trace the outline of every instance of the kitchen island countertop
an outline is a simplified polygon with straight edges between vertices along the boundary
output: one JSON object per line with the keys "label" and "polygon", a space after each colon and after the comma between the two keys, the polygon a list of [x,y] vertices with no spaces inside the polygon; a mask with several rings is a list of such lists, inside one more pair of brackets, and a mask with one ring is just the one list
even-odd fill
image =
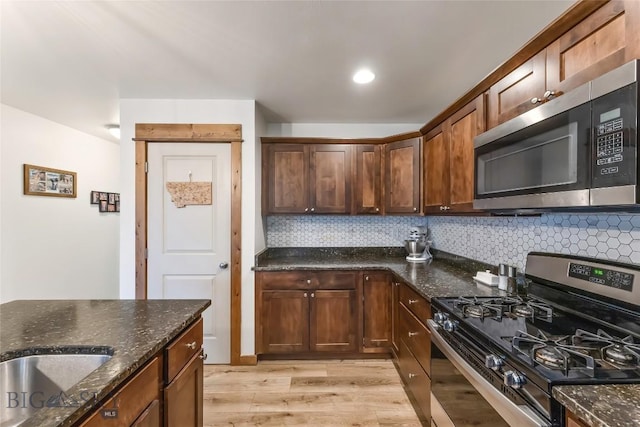
{"label": "kitchen island countertop", "polygon": [[[71,426],[80,419],[139,368],[149,360],[197,318],[212,303],[208,300],[18,300],[0,305],[0,361],[36,354],[67,353],[91,353],[112,354],[112,358],[64,393],[71,403],[53,407],[43,407],[23,423],[21,427]],[[85,396],[96,396],[89,400]]]}

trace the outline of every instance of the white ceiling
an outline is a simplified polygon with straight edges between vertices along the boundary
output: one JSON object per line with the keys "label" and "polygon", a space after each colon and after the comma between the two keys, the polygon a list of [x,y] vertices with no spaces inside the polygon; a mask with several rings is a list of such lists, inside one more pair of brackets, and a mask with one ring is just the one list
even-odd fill
{"label": "white ceiling", "polygon": [[[572,4],[574,0],[522,1],[181,1],[0,1],[1,102],[106,139],[105,124],[119,122],[119,98],[254,99],[262,106],[269,122],[326,123],[426,123],[488,74]],[[360,66],[370,66],[378,77],[368,86],[356,86],[351,80],[352,73]]]}

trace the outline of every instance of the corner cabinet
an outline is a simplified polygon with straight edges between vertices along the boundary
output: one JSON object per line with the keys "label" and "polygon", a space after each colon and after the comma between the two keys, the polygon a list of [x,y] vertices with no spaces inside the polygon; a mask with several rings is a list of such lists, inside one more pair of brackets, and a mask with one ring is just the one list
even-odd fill
{"label": "corner cabinet", "polygon": [[354,174],[353,191],[353,202],[352,213],[357,214],[382,214],[383,210],[382,202],[381,159],[382,145],[357,145],[353,147],[354,155],[353,166],[352,170]]}
{"label": "corner cabinet", "polygon": [[473,209],[474,185],[474,137],[485,130],[485,110],[484,96],[481,95],[454,114],[441,125],[433,129],[425,136],[424,147],[424,214],[469,213],[478,212]]}
{"label": "corner cabinet", "polygon": [[572,28],[492,86],[488,93],[488,128],[494,127],[531,109],[571,90],[639,56],[640,52],[640,37],[637,30],[640,19],[640,6],[636,0],[626,1],[612,0],[604,4]]}
{"label": "corner cabinet", "polygon": [[353,272],[309,271],[294,271],[290,272],[266,272],[256,273],[256,348],[258,354],[342,353],[357,351],[358,346],[356,286],[357,274]]}
{"label": "corner cabinet", "polygon": [[404,214],[416,214],[421,212],[420,194],[421,148],[421,138],[417,137],[386,144],[384,157],[385,169],[385,193],[385,213]]}
{"label": "corner cabinet", "polygon": [[331,213],[335,214],[350,213],[351,205],[351,147],[347,145],[309,144],[264,144],[263,149],[263,209],[266,213],[279,214],[292,214]]}

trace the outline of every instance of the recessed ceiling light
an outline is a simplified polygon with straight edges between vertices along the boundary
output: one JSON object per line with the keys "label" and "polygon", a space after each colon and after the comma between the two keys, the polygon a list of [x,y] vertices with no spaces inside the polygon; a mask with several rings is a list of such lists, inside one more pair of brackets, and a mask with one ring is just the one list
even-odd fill
{"label": "recessed ceiling light", "polygon": [[120,126],[118,125],[113,124],[111,125],[106,125],[106,127],[110,134],[117,139],[120,139]]}
{"label": "recessed ceiling light", "polygon": [[375,79],[375,75],[371,70],[367,69],[362,69],[358,71],[353,75],[353,81],[359,84],[366,84],[371,82]]}

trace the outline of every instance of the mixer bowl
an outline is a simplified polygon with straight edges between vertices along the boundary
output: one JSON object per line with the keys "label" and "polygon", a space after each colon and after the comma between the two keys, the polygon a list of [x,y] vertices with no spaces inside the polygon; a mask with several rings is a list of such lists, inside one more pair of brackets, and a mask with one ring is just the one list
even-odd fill
{"label": "mixer bowl", "polygon": [[409,255],[415,257],[423,254],[427,247],[427,241],[422,239],[418,240],[406,239],[408,240],[404,240],[404,246],[407,251]]}

